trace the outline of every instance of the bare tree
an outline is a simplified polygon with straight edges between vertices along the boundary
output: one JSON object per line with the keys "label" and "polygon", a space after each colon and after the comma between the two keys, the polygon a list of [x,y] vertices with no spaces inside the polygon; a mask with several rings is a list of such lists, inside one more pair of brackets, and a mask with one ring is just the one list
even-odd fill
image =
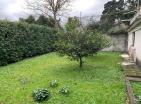
{"label": "bare tree", "polygon": [[28,8],[33,10],[38,11],[46,16],[51,17],[54,19],[54,23],[55,27],[58,27],[59,25],[59,20],[60,22],[59,16],[62,16],[64,11],[68,10],[69,6],[70,8],[71,2],[73,0],[35,0],[34,2],[30,2],[29,0],[27,1],[26,1]]}

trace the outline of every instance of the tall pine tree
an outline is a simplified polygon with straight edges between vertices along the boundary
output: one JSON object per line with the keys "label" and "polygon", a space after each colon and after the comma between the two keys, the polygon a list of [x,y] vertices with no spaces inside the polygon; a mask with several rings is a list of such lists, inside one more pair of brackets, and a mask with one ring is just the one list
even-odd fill
{"label": "tall pine tree", "polygon": [[[100,20],[101,24],[101,29],[105,32],[112,28],[114,25],[116,20],[120,21],[123,20],[132,18],[135,13],[136,13],[137,5],[138,1],[136,0],[123,0],[115,1],[117,0],[113,0],[108,2],[104,5],[104,11],[103,9],[102,15]],[[141,0],[140,0],[140,2],[141,4]]]}

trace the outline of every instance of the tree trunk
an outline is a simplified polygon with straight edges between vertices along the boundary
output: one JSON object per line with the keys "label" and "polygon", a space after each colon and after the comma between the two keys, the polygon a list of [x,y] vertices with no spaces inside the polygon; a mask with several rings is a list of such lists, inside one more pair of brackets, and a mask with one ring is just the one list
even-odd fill
{"label": "tree trunk", "polygon": [[54,21],[55,23],[54,24],[55,28],[58,28],[57,17],[56,18],[56,13],[54,13],[53,17],[54,15]]}
{"label": "tree trunk", "polygon": [[81,69],[83,65],[82,57],[79,57],[80,67]]}

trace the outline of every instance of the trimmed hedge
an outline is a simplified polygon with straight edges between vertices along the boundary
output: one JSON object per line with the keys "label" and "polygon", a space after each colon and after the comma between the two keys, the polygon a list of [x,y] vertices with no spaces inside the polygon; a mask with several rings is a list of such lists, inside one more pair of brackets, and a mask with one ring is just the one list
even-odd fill
{"label": "trimmed hedge", "polygon": [[26,58],[30,57],[47,53],[54,51],[55,48],[54,45],[55,40],[57,39],[56,30],[48,27],[32,24],[22,23],[16,22],[0,21],[0,65],[6,65],[10,63],[16,62],[25,58]]}

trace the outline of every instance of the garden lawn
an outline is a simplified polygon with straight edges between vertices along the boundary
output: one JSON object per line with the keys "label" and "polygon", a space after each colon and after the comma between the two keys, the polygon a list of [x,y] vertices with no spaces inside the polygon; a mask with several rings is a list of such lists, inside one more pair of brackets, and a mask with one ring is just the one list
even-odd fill
{"label": "garden lawn", "polygon": [[[92,56],[88,58],[85,59],[85,61],[84,65],[82,69],[79,69],[79,64],[75,61],[71,61],[66,57],[61,57],[56,54],[57,53],[52,53],[33,58],[29,59],[13,64],[3,67],[0,68],[0,104],[38,104],[32,100],[32,94],[33,90],[40,88],[47,88],[51,93],[51,97],[49,100],[42,103],[40,104],[125,104],[125,97],[126,95],[124,81],[122,68],[120,64],[118,64],[122,61],[119,55],[119,53],[111,53],[101,52],[103,53],[99,53],[95,56]],[[62,95],[58,93],[60,89],[65,86],[68,86],[70,90],[70,94],[67,96]],[[51,80],[56,80],[59,82],[59,86],[56,88],[50,88],[50,81],[53,81]]]}
{"label": "garden lawn", "polygon": [[137,104],[141,104],[141,82],[135,82],[133,81],[131,82],[134,94],[135,98],[136,98]]}
{"label": "garden lawn", "polygon": [[133,88],[134,94],[136,97],[141,96],[141,82],[132,82],[132,86]]}

